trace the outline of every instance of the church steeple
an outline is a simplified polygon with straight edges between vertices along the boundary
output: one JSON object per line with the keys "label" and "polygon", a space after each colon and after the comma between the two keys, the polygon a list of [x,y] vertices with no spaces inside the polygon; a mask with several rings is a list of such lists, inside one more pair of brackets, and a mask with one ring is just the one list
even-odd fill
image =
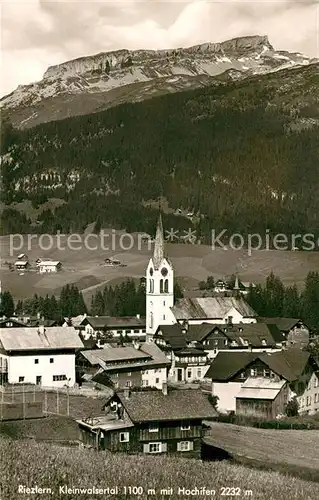
{"label": "church steeple", "polygon": [[164,258],[164,235],[162,221],[161,212],[158,219],[156,232],[154,249],[153,256],[153,264],[155,269],[158,269],[160,265]]}

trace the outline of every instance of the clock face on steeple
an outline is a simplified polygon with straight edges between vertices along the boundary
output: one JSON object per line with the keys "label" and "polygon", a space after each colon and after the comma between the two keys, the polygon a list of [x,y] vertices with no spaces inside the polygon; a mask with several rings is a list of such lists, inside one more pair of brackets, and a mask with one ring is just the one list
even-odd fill
{"label": "clock face on steeple", "polygon": [[163,267],[165,268],[162,268],[161,272],[162,276],[165,276],[163,277],[167,276],[168,272],[167,268]]}

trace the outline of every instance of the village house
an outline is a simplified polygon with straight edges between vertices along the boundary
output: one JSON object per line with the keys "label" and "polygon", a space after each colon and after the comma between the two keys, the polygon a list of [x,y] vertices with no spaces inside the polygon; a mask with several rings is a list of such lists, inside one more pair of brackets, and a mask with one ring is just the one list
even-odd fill
{"label": "village house", "polygon": [[59,261],[48,260],[46,261],[40,261],[37,265],[40,274],[47,273],[54,273],[60,271],[62,268],[62,263]]}
{"label": "village house", "polygon": [[[302,383],[302,380],[308,380],[306,375],[312,362],[309,352],[294,348],[271,353],[237,352],[219,352],[206,374],[206,378],[211,380],[212,384],[212,395],[218,396],[218,410],[222,412],[236,411],[236,397],[239,395],[244,383],[249,379],[254,378],[270,380],[274,382],[286,381],[289,386],[289,391],[287,391],[285,386],[282,387],[283,391],[280,395],[280,399],[282,406],[288,402],[294,392],[296,392],[298,383]],[[304,386],[299,386],[299,392],[303,394]],[[259,381],[260,389],[263,388]],[[260,399],[256,396],[256,402]],[[281,399],[283,393],[285,398]],[[249,383],[244,387],[249,387]],[[249,390],[244,393],[248,394]]]}
{"label": "village house", "polygon": [[146,323],[145,318],[142,318],[138,315],[131,317],[92,316],[84,315],[83,319],[75,326],[82,335],[85,340],[91,337],[99,341],[97,345],[103,345],[103,343],[108,342],[112,339],[119,339],[123,338],[127,341],[135,339],[144,340],[146,339]]}
{"label": "village house", "polygon": [[167,383],[167,373],[170,366],[170,362],[158,347],[154,344],[142,343],[134,340],[133,344],[120,347],[115,347],[111,345],[107,345],[101,349],[87,350],[79,352],[76,359],[76,365],[78,380],[89,381],[99,386],[104,386],[116,389],[122,389],[125,387],[137,388],[144,387],[154,387],[160,389],[163,383]]}
{"label": "village house", "polygon": [[289,386],[286,380],[277,380],[261,377],[248,377],[248,379],[243,383],[239,392],[236,397],[236,415],[239,415],[253,417],[261,419],[273,420],[279,415],[283,415],[290,396]]}
{"label": "village house", "polygon": [[106,449],[113,452],[156,454],[172,454],[201,458],[202,439],[204,435],[203,420],[216,419],[217,413],[200,390],[170,389],[164,384],[161,392],[157,390],[131,391],[127,388],[123,394],[119,392],[109,399],[104,406],[105,416],[77,421],[80,429],[82,442],[98,449]]}
{"label": "village house", "polygon": [[314,367],[309,379],[308,383],[305,383],[303,392],[299,390],[299,397],[297,397],[299,408],[299,414],[307,414],[312,415],[319,411],[319,364],[318,367]]}
{"label": "village house", "polygon": [[24,327],[25,325],[25,323],[14,317],[3,317],[0,321],[0,328],[7,328],[20,327]]}
{"label": "village house", "polygon": [[15,269],[22,272],[27,270],[30,266],[30,264],[28,260],[26,259],[20,259],[22,260],[17,260],[14,264]]}
{"label": "village house", "polygon": [[37,328],[30,327],[6,328],[0,329],[0,368],[2,383],[16,384],[17,383],[28,383],[48,387],[62,387],[67,384],[70,387],[75,384],[75,351],[83,347],[83,345],[77,333],[73,327],[50,327],[46,328],[41,326]]}
{"label": "village house", "polygon": [[306,348],[309,343],[309,336],[310,332],[309,329],[301,319],[295,318],[273,317],[259,317],[258,322],[276,325],[285,337],[287,346],[294,346],[302,348]]}

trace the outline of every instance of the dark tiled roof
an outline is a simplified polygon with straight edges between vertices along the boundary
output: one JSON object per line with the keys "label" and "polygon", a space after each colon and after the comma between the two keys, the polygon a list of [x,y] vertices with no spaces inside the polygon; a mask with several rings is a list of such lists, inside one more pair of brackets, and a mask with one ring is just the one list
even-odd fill
{"label": "dark tiled roof", "polygon": [[133,327],[140,328],[145,328],[146,324],[146,318],[138,318],[134,316],[132,317],[122,317],[100,316],[87,316],[82,320],[81,325],[88,323],[94,328],[135,328]]}
{"label": "dark tiled roof", "polygon": [[263,346],[263,340],[266,340],[266,345],[270,346],[285,341],[285,337],[275,324],[269,325],[262,323],[252,323],[248,324],[233,325],[230,327],[225,326],[225,333],[230,340],[234,340],[238,342],[238,345],[246,345],[242,340],[244,339],[248,341],[248,343],[255,347]]}
{"label": "dark tiled roof", "polygon": [[127,400],[123,394],[119,393],[118,395],[131,420],[135,422],[160,421],[184,420],[201,419],[207,419],[216,417],[217,413],[207,399],[207,397],[199,389],[183,389],[179,390],[173,389],[168,389],[168,394],[164,395],[161,391],[146,391],[132,392]]}
{"label": "dark tiled roof", "polygon": [[223,325],[204,323],[201,324],[197,325],[188,325],[188,327],[187,331],[185,335],[186,340],[190,342],[193,341],[202,342],[213,330],[218,329],[222,332],[223,332]]}
{"label": "dark tiled roof", "polygon": [[295,325],[301,321],[301,319],[295,318],[272,317],[258,317],[258,321],[261,323],[265,323],[269,325],[271,324],[276,325],[279,329],[281,331],[286,332],[288,333]]}
{"label": "dark tiled roof", "polygon": [[287,349],[287,350],[270,353],[236,352],[219,352],[210,367],[205,376],[215,381],[226,381],[230,380],[238,373],[254,361],[258,359],[267,365],[273,372],[291,382],[297,379],[303,372],[310,356],[308,352],[296,348]]}
{"label": "dark tiled roof", "polygon": [[[178,324],[171,325],[159,325],[155,337],[162,338],[170,345],[173,350],[186,348],[187,344],[186,340],[182,332],[182,327]],[[157,335],[160,329],[162,333],[162,337]]]}
{"label": "dark tiled roof", "polygon": [[233,378],[236,374],[242,370],[249,364],[253,361],[258,358],[258,353],[246,352],[226,352],[220,351],[215,358],[212,363],[205,376],[205,378],[209,378],[215,381],[227,381]]}

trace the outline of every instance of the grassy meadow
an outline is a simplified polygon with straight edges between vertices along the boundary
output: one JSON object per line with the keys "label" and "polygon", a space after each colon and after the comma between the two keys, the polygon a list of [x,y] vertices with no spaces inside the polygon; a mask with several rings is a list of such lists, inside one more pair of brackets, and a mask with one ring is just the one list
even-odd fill
{"label": "grassy meadow", "polygon": [[[59,294],[62,287],[68,283],[74,283],[82,290],[86,302],[90,305],[91,295],[108,284],[115,284],[129,277],[137,279],[144,275],[152,250],[145,241],[139,245],[137,234],[133,235],[134,244],[132,248],[124,251],[123,246],[131,242],[125,237],[121,246],[121,237],[124,231],[104,230],[110,237],[104,241],[109,250],[100,247],[97,241],[89,241],[89,245],[98,247],[95,251],[87,248],[76,249],[79,244],[73,245],[73,249],[67,246],[67,237],[61,237],[60,249],[53,236],[53,247],[41,251],[36,235],[29,243],[26,234],[20,244],[20,236],[14,237],[13,242],[17,247],[13,253],[10,248],[10,236],[0,236],[0,244],[2,252],[1,277],[3,290],[10,290],[15,299],[24,299],[33,295]],[[209,245],[176,244],[167,243],[166,250],[174,266],[175,276],[179,279],[187,295],[199,295],[198,282],[206,279],[208,275],[213,275],[217,280],[237,272],[243,281],[252,281],[262,284],[271,271],[280,277],[286,286],[296,282],[301,287],[308,272],[319,268],[319,252],[265,251],[267,250],[253,251],[251,256],[247,250],[224,250],[218,247],[213,251]],[[9,271],[7,263],[13,263],[21,252],[26,253],[33,264],[38,257],[59,260],[63,263],[63,271],[49,275],[41,275],[34,271],[22,273]],[[126,267],[111,267],[103,266],[104,258],[112,257],[121,261]],[[42,242],[44,247],[50,243],[47,237]]]}
{"label": "grassy meadow", "polygon": [[[0,461],[0,480],[2,484],[2,493],[1,500],[16,500],[20,498],[43,500],[62,498],[66,500],[123,499],[147,500],[148,498],[177,500],[211,498],[218,499],[229,498],[235,494],[222,495],[222,488],[237,488],[237,498],[248,498],[262,500],[314,500],[318,498],[318,484],[301,480],[275,472],[258,471],[245,467],[222,462],[204,463],[197,460],[171,457],[112,455],[105,452],[97,452],[83,448],[70,449],[54,445],[34,443],[26,441],[14,441],[9,438],[1,438],[0,443],[0,456],[6,459]],[[116,494],[93,495],[87,492],[77,494],[73,493],[60,494],[59,487],[64,485],[73,488],[112,488],[118,486],[119,490]],[[27,495],[19,495],[18,486],[51,488],[51,493]],[[210,490],[215,490],[215,494],[205,496],[197,494],[190,496],[184,491],[178,492],[179,488],[193,489],[204,487]],[[137,486],[144,489],[134,495],[123,491],[124,487]],[[160,490],[173,488],[170,494],[163,495]]]}

